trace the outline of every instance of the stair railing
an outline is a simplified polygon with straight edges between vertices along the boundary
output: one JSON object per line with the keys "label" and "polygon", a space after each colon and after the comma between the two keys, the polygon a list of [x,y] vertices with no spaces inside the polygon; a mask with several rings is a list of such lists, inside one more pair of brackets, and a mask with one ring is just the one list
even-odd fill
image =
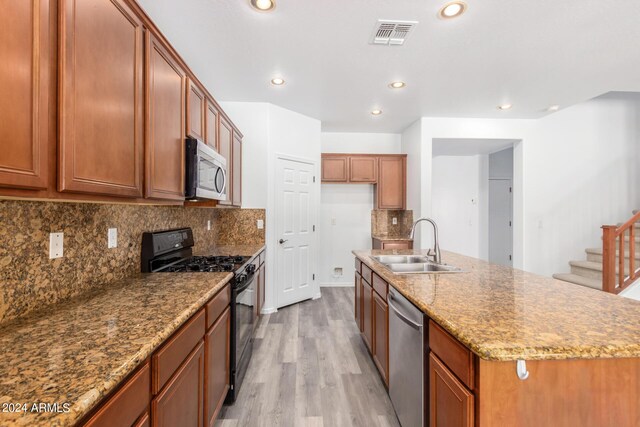
{"label": "stair railing", "polygon": [[[636,266],[636,261],[635,257],[636,249],[636,222],[640,221],[640,211],[621,226],[609,225],[602,226],[603,234],[602,238],[603,246],[603,290],[607,292],[618,294],[631,284],[640,278],[640,266]],[[625,256],[625,239],[628,235],[628,262]]]}

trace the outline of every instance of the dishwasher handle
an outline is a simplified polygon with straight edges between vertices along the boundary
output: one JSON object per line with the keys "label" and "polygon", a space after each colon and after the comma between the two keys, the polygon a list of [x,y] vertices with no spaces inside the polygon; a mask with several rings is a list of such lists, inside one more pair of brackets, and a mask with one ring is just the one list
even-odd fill
{"label": "dishwasher handle", "polygon": [[406,323],[413,328],[417,330],[420,330],[423,325],[417,323],[407,317],[395,307],[393,303],[391,302],[395,300],[393,296],[393,294],[389,293],[388,296],[389,297],[388,302],[389,307],[393,310],[398,317]]}

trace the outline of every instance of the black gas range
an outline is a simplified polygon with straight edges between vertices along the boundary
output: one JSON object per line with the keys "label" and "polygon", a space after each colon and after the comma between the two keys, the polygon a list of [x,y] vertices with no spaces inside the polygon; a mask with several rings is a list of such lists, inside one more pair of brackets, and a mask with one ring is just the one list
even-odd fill
{"label": "black gas range", "polygon": [[183,273],[232,272],[234,276],[231,282],[230,380],[230,388],[226,402],[230,404],[234,402],[247,369],[251,356],[253,345],[253,337],[257,318],[254,310],[257,300],[255,273],[255,266],[252,262],[254,258],[240,255],[227,255],[197,256],[193,255],[194,238],[191,228],[184,228],[164,231],[144,233],[142,240],[141,269],[143,273]]}

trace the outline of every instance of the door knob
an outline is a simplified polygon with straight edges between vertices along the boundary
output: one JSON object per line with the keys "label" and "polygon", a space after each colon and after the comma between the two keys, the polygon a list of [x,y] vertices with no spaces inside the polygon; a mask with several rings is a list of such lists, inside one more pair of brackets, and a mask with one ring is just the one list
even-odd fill
{"label": "door knob", "polygon": [[279,244],[282,244],[288,241],[289,240],[280,239],[279,242]]}

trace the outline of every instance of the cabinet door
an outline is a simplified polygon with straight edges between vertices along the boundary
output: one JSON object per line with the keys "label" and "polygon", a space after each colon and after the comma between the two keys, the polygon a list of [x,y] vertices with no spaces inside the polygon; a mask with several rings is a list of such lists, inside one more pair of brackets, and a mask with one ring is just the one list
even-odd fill
{"label": "cabinet door", "polygon": [[385,156],[379,158],[379,172],[377,190],[377,209],[405,209],[406,203],[406,157],[402,156]]}
{"label": "cabinet door", "polygon": [[143,37],[143,23],[123,0],[62,0],[60,4],[59,77],[59,126],[58,191],[136,197],[142,196],[144,98],[143,73],[144,54]]}
{"label": "cabinet door", "polygon": [[355,284],[354,289],[355,287],[354,298],[354,314],[356,323],[360,329],[361,326],[361,308],[362,304],[361,283],[360,285],[361,277],[360,275],[356,270],[355,275]]}
{"label": "cabinet door", "polygon": [[218,202],[223,205],[228,205],[232,204],[233,183],[233,168],[232,149],[233,145],[232,132],[232,127],[225,118],[221,116],[219,122],[219,152],[227,161],[227,184],[226,199]]}
{"label": "cabinet door", "polygon": [[52,86],[50,41],[53,37],[51,23],[53,11],[51,7],[52,0],[3,1],[0,17],[0,56],[3,60],[0,82],[0,139],[3,143],[0,152],[0,187],[43,189],[48,187],[48,176],[49,146],[56,141],[49,132],[49,124],[50,86]]}
{"label": "cabinet door", "polygon": [[234,131],[233,134],[232,160],[233,158],[232,175],[232,205],[240,208],[242,204],[242,140]]}
{"label": "cabinet door", "polygon": [[362,280],[363,286],[363,292],[362,299],[363,303],[362,308],[362,335],[367,346],[372,355],[374,350],[373,319],[373,288],[364,280]]}
{"label": "cabinet door", "polygon": [[367,156],[351,156],[349,159],[349,178],[350,182],[376,183],[377,179],[378,160],[377,157]]}
{"label": "cabinet door", "polygon": [[448,369],[433,353],[430,353],[429,360],[429,372],[430,390],[429,394],[430,404],[430,426],[435,427],[472,427],[474,424],[474,398],[472,394]]}
{"label": "cabinet door", "polygon": [[204,345],[201,341],[161,392],[152,402],[152,418],[154,427],[192,426],[197,427],[202,426],[204,410],[203,406],[204,354]]}
{"label": "cabinet door", "polygon": [[218,132],[219,114],[218,110],[216,106],[211,100],[207,100],[206,104],[205,125],[205,142],[217,151],[219,151]]}
{"label": "cabinet door", "polygon": [[184,151],[185,129],[185,96],[186,74],[170,51],[151,33],[147,31],[147,46],[146,53],[147,69],[146,89],[147,102],[145,175],[146,181],[146,197],[150,198],[174,200],[184,200]]}
{"label": "cabinet door", "polygon": [[348,182],[349,173],[348,172],[349,168],[348,161],[348,156],[324,155],[322,157],[322,176],[321,178],[322,182]]}
{"label": "cabinet door", "polygon": [[216,418],[224,402],[229,388],[230,376],[230,308],[227,308],[210,329],[205,336],[206,359],[205,412],[206,416],[205,425],[213,426]]}
{"label": "cabinet door", "polygon": [[387,302],[380,297],[376,292],[373,292],[373,327],[374,337],[373,341],[374,345],[373,358],[376,365],[387,386],[389,382],[388,374],[389,370],[388,360],[389,350],[388,346],[389,338],[389,330],[388,307]]}
{"label": "cabinet door", "polygon": [[188,84],[186,109],[187,135],[200,140],[204,142],[205,136],[205,121],[206,101],[204,91],[190,79],[188,79]]}
{"label": "cabinet door", "polygon": [[365,286],[365,282],[360,275],[357,285],[359,288],[359,307],[360,313],[358,321],[358,325],[361,333],[365,332],[364,331],[364,300]]}

